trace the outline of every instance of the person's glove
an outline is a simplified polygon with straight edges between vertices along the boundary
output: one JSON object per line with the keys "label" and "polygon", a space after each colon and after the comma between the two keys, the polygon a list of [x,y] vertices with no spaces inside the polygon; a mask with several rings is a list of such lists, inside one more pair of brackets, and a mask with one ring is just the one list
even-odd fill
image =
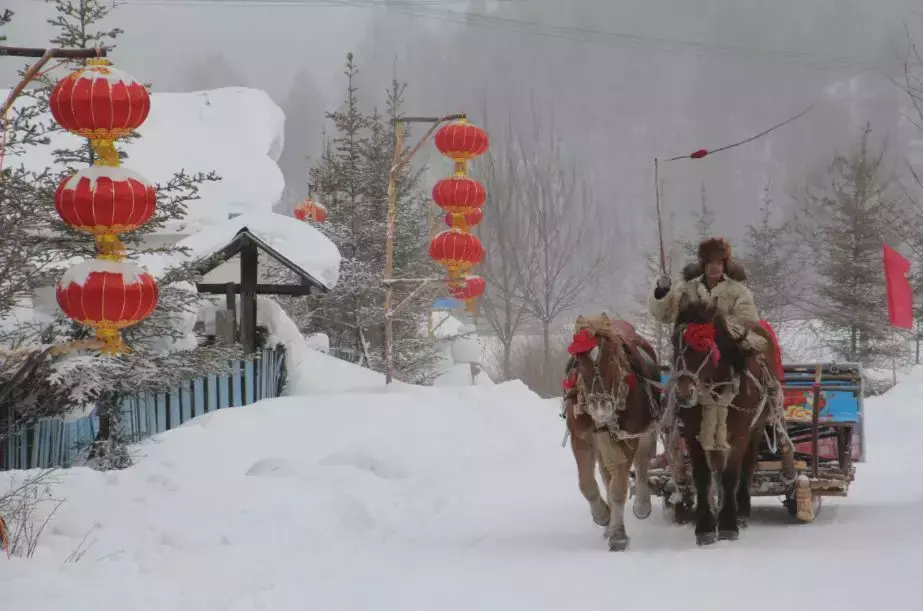
{"label": "person's glove", "polygon": [[671,279],[669,275],[661,275],[657,282],[654,294],[655,299],[659,300],[666,296],[669,292],[672,284]]}

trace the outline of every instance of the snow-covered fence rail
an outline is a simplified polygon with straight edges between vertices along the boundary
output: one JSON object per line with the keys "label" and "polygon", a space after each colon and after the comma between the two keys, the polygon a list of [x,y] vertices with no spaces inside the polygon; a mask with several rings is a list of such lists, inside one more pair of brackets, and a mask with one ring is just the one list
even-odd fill
{"label": "snow-covered fence rail", "polygon": [[[162,393],[140,393],[122,398],[121,425],[124,433],[135,442],[176,427],[197,416],[223,408],[245,406],[262,399],[280,396],[285,380],[285,351],[281,345],[274,348],[266,348],[254,358],[231,362],[232,372],[228,375],[211,375],[188,380],[178,387]],[[99,418],[95,414],[76,419],[44,418],[13,431],[0,444],[0,470],[64,467],[76,465],[96,438],[99,430]]]}

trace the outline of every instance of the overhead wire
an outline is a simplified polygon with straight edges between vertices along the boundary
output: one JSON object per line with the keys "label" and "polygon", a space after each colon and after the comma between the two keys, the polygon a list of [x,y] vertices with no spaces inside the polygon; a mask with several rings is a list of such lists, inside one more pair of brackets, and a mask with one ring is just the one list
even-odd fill
{"label": "overhead wire", "polygon": [[[626,32],[609,31],[589,27],[546,24],[524,19],[470,12],[463,12],[442,7],[461,4],[465,0],[121,0],[118,4],[131,6],[251,8],[310,7],[333,7],[379,9],[396,14],[465,26],[516,32],[551,38],[556,38],[586,43],[622,43],[645,47],[656,47],[666,51],[715,55],[791,64],[801,64],[817,69],[886,72],[883,67],[859,59],[816,55],[802,52],[771,49],[756,49],[731,44],[679,39]],[[525,2],[530,0],[504,0],[504,3]]]}

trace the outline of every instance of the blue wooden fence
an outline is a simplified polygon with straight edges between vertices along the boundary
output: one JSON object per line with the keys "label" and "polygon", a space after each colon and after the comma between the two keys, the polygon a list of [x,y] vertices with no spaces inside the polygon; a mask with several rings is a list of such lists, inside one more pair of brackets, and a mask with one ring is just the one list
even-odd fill
{"label": "blue wooden fence", "polygon": [[[157,393],[141,393],[125,397],[122,402],[121,430],[133,441],[139,441],[147,437],[172,429],[197,416],[223,408],[245,406],[262,399],[279,397],[284,383],[285,361],[284,349],[280,345],[274,349],[266,348],[252,359],[229,362],[233,371],[228,375],[211,375],[190,380],[167,392]],[[10,434],[0,445],[0,470],[63,467],[71,467],[96,438],[99,428],[99,418],[96,414],[78,419],[43,418]]]}

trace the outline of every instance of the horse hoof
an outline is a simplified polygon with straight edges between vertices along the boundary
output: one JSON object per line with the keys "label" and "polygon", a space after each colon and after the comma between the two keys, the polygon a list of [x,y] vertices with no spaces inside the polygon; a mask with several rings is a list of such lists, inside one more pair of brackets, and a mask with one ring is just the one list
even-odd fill
{"label": "horse hoof", "polygon": [[717,534],[712,532],[708,533],[696,533],[696,545],[701,546],[711,545],[717,542]]}
{"label": "horse hoof", "polygon": [[652,510],[652,505],[649,499],[645,502],[639,502],[641,497],[636,497],[636,501],[632,504],[632,510],[635,517],[640,520],[644,520],[650,517]]}
{"label": "horse hoof", "polygon": [[748,527],[748,518],[742,517],[738,517],[737,520],[738,528],[741,529],[747,529]]}
{"label": "horse hoof", "polygon": [[600,526],[608,526],[610,515],[610,510],[607,504],[602,503],[599,505],[591,505],[591,515],[594,523]]}
{"label": "horse hoof", "polygon": [[732,530],[719,530],[718,535],[718,539],[722,541],[736,541],[739,537],[739,532]]}
{"label": "horse hoof", "polygon": [[615,552],[624,551],[626,550],[629,544],[629,538],[623,535],[619,535],[621,536],[610,537],[608,543],[609,547],[609,551]]}

